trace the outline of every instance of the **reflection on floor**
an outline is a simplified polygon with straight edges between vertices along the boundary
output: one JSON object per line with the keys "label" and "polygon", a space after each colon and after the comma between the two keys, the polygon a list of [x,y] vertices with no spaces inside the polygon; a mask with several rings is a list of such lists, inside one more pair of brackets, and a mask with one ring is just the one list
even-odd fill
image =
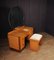
{"label": "reflection on floor", "polygon": [[1,42],[1,39],[0,42],[0,60],[54,60],[54,37],[46,33],[42,33],[44,38],[43,39],[43,43],[40,47],[40,50],[37,52],[36,52],[29,50],[29,47],[27,47],[21,52],[20,53],[9,49],[8,44],[4,42],[7,40],[5,40]]}

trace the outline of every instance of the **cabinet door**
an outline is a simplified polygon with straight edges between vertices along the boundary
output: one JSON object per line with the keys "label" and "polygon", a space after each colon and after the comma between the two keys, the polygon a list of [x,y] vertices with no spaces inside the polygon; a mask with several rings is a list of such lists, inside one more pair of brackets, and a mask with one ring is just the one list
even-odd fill
{"label": "cabinet door", "polygon": [[23,49],[25,46],[25,38],[20,38],[20,49]]}
{"label": "cabinet door", "polygon": [[11,48],[15,48],[13,49],[19,50],[19,46],[18,37],[10,36],[8,36],[9,46]]}

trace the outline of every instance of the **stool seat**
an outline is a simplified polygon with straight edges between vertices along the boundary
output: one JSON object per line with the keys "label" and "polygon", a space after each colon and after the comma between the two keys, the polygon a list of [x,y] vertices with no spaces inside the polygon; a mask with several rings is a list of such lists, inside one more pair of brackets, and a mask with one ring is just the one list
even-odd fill
{"label": "stool seat", "polygon": [[29,38],[31,39],[40,41],[42,37],[42,35],[40,34],[34,34]]}

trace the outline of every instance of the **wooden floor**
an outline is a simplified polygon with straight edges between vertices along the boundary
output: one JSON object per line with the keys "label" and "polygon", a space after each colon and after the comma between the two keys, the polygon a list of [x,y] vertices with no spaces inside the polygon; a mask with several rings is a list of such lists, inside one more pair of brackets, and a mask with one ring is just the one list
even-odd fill
{"label": "wooden floor", "polygon": [[1,42],[1,39],[0,42],[0,60],[54,60],[54,37],[46,33],[42,33],[43,35],[43,43],[40,47],[40,50],[38,52],[30,50],[29,47],[27,47],[21,52],[20,53],[9,49],[8,44],[7,43],[9,42],[5,43],[6,40],[5,40]]}

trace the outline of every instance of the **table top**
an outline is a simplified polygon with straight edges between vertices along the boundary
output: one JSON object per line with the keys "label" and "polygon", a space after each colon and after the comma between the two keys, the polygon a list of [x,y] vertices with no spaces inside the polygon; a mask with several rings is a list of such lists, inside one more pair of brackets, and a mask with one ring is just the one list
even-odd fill
{"label": "table top", "polygon": [[8,32],[8,35],[19,37],[26,37],[30,32],[31,31],[34,29],[32,27],[24,26],[18,26],[20,27],[16,27],[13,31]]}

